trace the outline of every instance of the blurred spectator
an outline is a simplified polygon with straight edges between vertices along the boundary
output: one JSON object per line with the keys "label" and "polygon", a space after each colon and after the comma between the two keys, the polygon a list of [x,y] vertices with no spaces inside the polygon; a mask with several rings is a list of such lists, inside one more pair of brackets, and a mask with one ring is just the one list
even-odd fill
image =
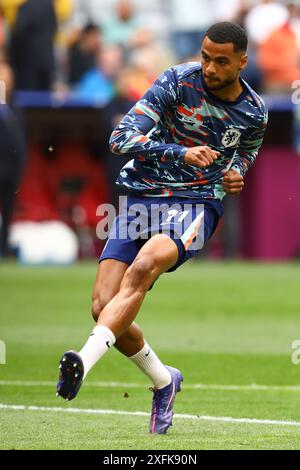
{"label": "blurred spectator", "polygon": [[290,17],[284,24],[271,33],[271,35],[262,43],[258,46],[258,59],[263,75],[264,85],[265,91],[269,93],[284,92],[290,92],[292,82],[300,78],[300,47],[296,33],[292,25],[292,20],[297,13],[295,6],[291,4],[289,10]]}
{"label": "blurred spectator", "polygon": [[178,60],[182,61],[189,57],[195,56],[198,54],[204,34],[208,28],[214,21],[215,18],[213,8],[213,2],[210,0],[171,0],[170,4],[171,26],[173,34],[173,41],[174,51]]}
{"label": "blurred spectator", "polygon": [[15,22],[19,8],[26,0],[0,0],[0,5],[1,11],[6,22],[9,28],[12,28]]}
{"label": "blurred spectator", "polygon": [[[156,39],[161,45],[165,46],[168,41],[168,34],[169,16],[168,8],[169,0],[131,0],[134,10],[134,15],[137,26],[139,28],[144,25],[148,28],[151,24],[151,30],[155,32]],[[74,13],[72,19],[72,24],[74,28],[80,29],[88,22],[92,21],[99,26],[106,24],[111,21],[112,17],[116,17],[116,5],[119,0],[73,0],[74,4]]]}
{"label": "blurred spectator", "polygon": [[0,257],[4,257],[7,253],[8,231],[14,204],[15,194],[20,180],[21,174],[25,159],[25,148],[23,134],[17,119],[10,108],[5,102],[11,94],[13,85],[13,73],[5,59],[5,55],[0,50],[0,69],[1,93],[0,114],[0,210],[1,214],[0,235]]}
{"label": "blurred spectator", "polygon": [[55,80],[55,70],[54,47],[53,42],[57,26],[57,22],[54,7],[53,0],[28,0],[20,6],[15,23],[12,30],[10,46],[11,62],[15,75],[15,79],[16,89],[23,90],[50,90]]}
{"label": "blurred spectator", "polygon": [[138,48],[133,50],[129,58],[128,69],[125,71],[128,90],[128,96],[134,101],[138,101],[153,83],[159,74],[164,68],[160,62],[160,55],[154,46],[149,46]]}
{"label": "blurred spectator", "polygon": [[115,95],[115,81],[123,66],[123,58],[122,49],[116,45],[111,45],[103,48],[98,55],[97,67],[86,73],[81,80],[75,90],[80,98],[88,102],[98,103],[97,105],[102,106],[106,105]]}
{"label": "blurred spectator", "polygon": [[249,36],[249,40],[255,44],[260,44],[266,40],[274,30],[279,28],[285,24],[288,19],[289,15],[287,8],[278,2],[270,0],[260,0],[259,4],[251,9],[250,10],[245,19],[245,26]]}
{"label": "blurred spectator", "polygon": [[70,60],[69,83],[72,85],[78,83],[87,72],[96,67],[96,59],[100,49],[101,41],[99,27],[92,23],[88,23],[81,32],[79,38],[72,46],[69,54]]}
{"label": "blurred spectator", "polygon": [[104,40],[107,44],[115,44],[122,45],[125,49],[131,46],[131,43],[134,39],[134,34],[138,31],[139,25],[133,4],[130,0],[118,0],[115,7],[115,13],[103,24],[103,28]]}
{"label": "blurred spectator", "polygon": [[[0,10],[2,13],[4,18],[7,23],[9,28],[12,28],[15,22],[19,8],[19,7],[28,0],[0,0]],[[72,12],[73,6],[73,0],[54,0],[54,7],[56,12],[57,18],[61,21],[66,21],[70,16]],[[41,0],[40,4],[41,3],[45,0]]]}
{"label": "blurred spectator", "polygon": [[153,32],[148,29],[146,27],[144,28],[139,28],[134,34],[131,39],[130,43],[130,47],[133,48],[144,47],[155,44],[154,43],[154,37]]}

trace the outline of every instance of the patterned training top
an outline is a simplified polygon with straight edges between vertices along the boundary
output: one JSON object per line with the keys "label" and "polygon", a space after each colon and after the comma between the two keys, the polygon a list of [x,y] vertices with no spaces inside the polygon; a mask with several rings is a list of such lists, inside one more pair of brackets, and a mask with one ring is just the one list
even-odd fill
{"label": "patterned training top", "polygon": [[[222,183],[223,171],[231,168],[244,175],[255,160],[262,142],[267,122],[267,111],[263,101],[242,78],[243,92],[236,101],[223,101],[209,92],[202,77],[201,64],[192,62],[170,68],[160,76],[153,85],[128,113],[114,130],[110,139],[110,146],[113,153],[120,155],[130,155],[133,159],[121,169],[117,184],[132,192],[145,196],[164,196],[191,197],[222,200],[225,194]],[[207,145],[221,153],[220,157],[207,168],[201,170],[198,166],[184,164],[184,156],[188,147]]]}

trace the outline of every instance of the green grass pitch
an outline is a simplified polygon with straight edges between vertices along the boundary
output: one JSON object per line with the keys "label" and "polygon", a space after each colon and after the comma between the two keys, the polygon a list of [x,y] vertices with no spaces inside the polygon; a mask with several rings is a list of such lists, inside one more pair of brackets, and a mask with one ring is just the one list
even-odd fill
{"label": "green grass pitch", "polygon": [[[180,368],[184,376],[183,390],[176,399],[174,424],[166,436],[153,436],[148,433],[149,417],[135,412],[150,413],[152,393],[148,390],[151,385],[138,369],[115,350],[110,351],[96,366],[88,377],[78,397],[69,403],[55,397],[55,388],[58,371],[58,360],[66,349],[82,347],[93,326],[90,310],[91,291],[97,264],[84,264],[63,268],[28,268],[11,264],[0,264],[0,339],[7,344],[7,365],[0,365],[0,449],[128,449],[174,449],[300,449],[300,366],[293,365],[291,359],[293,341],[300,338],[300,273],[298,264],[205,263],[201,262],[190,262],[175,273],[162,276],[148,295],[138,317],[138,322],[143,328],[146,338],[165,363]],[[81,410],[105,410],[94,413]],[[115,414],[119,411],[129,414]],[[230,420],[215,419],[224,417]]]}

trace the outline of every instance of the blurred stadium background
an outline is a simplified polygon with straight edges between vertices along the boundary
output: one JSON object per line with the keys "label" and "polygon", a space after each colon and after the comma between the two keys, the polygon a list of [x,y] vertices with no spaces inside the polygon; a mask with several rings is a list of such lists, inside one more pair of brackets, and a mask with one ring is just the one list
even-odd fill
{"label": "blurred stadium background", "polygon": [[[118,202],[114,180],[125,160],[111,155],[108,148],[108,138],[115,124],[152,83],[159,73],[169,66],[188,60],[197,60],[202,34],[210,24],[219,20],[236,21],[245,27],[250,37],[249,64],[245,77],[256,90],[264,95],[270,110],[270,121],[264,145],[257,162],[247,177],[246,189],[240,198],[226,198],[228,209],[223,223],[205,255],[214,258],[253,258],[263,260],[293,260],[300,256],[300,159],[300,107],[292,103],[293,82],[300,79],[300,32],[299,1],[209,0],[145,0],[141,1],[115,0],[1,0],[0,37],[0,80],[5,83],[7,106],[1,106],[0,124],[1,128],[0,195],[2,210],[1,255],[17,253],[23,261],[42,262],[45,248],[37,243],[49,232],[48,247],[53,237],[64,238],[69,249],[65,253],[47,254],[55,262],[65,262],[73,258],[93,258],[101,249],[101,242],[96,238],[95,227],[99,220],[95,208],[103,202]],[[12,223],[9,241],[7,248],[7,225]],[[30,258],[30,246],[36,249]]]}
{"label": "blurred stadium background", "polygon": [[[291,96],[300,97],[300,1],[225,0],[0,0],[0,207],[1,215],[0,278],[0,339],[7,344],[7,366],[0,366],[0,405],[8,406],[0,411],[1,448],[176,448],[299,448],[299,369],[290,363],[291,345],[300,330],[299,269],[300,245],[300,107]],[[118,192],[113,182],[126,159],[110,155],[108,140],[113,127],[165,68],[187,60],[197,60],[202,36],[209,25],[222,19],[238,22],[246,28],[250,37],[249,65],[244,77],[266,100],[270,115],[265,141],[257,161],[247,176],[245,189],[239,198],[227,197],[225,219],[202,256],[205,260],[192,262],[174,276],[164,276],[147,299],[139,319],[151,344],[165,360],[182,368],[188,386],[178,403],[176,412],[272,420],[296,420],[298,425],[252,425],[191,422],[188,427],[176,423],[168,441],[146,437],[147,427],[140,417],[101,417],[101,435],[97,416],[55,416],[49,412],[24,414],[8,407],[18,405],[58,406],[54,396],[59,354],[69,347],[80,347],[92,324],[88,316],[91,290],[103,241],[96,238],[97,208],[102,203],[118,203]],[[94,372],[76,403],[77,407],[149,411],[150,402],[142,377],[113,350]],[[62,269],[43,265],[72,263],[78,260],[83,262]],[[72,429],[78,440],[70,442],[67,429]],[[122,400],[129,382],[130,399]]]}

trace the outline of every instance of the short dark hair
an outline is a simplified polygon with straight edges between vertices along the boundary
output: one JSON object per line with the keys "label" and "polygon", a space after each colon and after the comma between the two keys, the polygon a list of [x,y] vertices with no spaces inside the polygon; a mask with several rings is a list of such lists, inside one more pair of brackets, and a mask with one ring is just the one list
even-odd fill
{"label": "short dark hair", "polygon": [[84,34],[88,34],[92,32],[100,32],[100,28],[99,26],[92,22],[89,22],[85,24],[82,30],[83,35]]}
{"label": "short dark hair", "polygon": [[219,44],[233,43],[235,52],[246,51],[248,44],[248,40],[247,35],[244,29],[239,25],[234,23],[228,22],[220,22],[213,25],[209,28],[205,34],[205,37],[207,37],[212,41]]}

